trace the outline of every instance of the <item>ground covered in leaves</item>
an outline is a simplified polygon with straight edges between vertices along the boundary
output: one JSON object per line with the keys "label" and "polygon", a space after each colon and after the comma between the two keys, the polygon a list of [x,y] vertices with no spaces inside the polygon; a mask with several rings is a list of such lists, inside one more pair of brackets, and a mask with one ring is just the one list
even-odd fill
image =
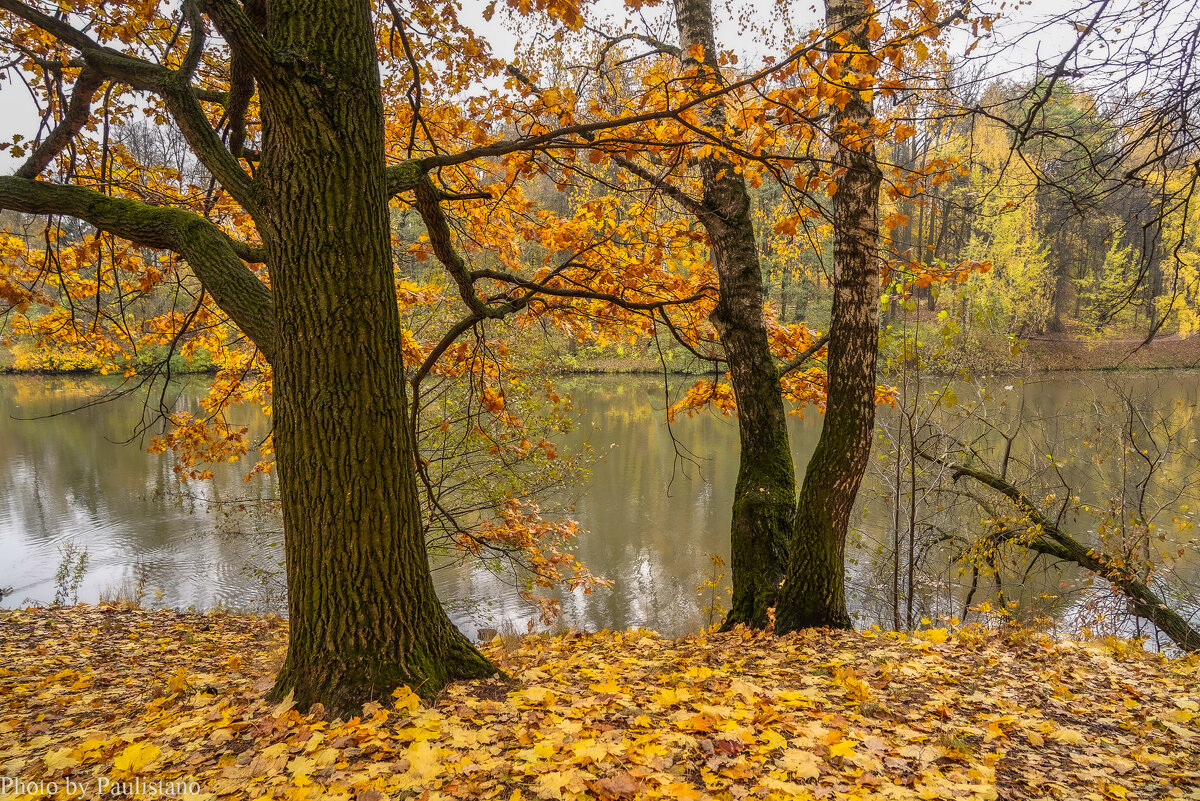
{"label": "ground covered in leaves", "polygon": [[733,798],[1026,798],[1093,799],[1200,798],[1200,658],[1166,659],[1126,642],[1064,643],[1023,632],[930,629],[915,635],[816,632],[785,638],[736,633],[669,640],[642,632],[536,637],[486,647],[512,678],[454,685],[430,708],[403,689],[350,720],[326,722],[264,700],[286,636],[284,622],[265,618],[77,607],[66,610],[0,610],[0,798],[398,799],[407,797],[532,799]]}

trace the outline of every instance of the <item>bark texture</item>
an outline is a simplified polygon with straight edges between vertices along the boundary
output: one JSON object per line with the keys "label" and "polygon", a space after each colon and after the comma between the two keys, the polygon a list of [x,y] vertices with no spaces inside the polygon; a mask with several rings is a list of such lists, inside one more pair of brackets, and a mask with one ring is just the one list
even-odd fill
{"label": "bark texture", "polygon": [[257,65],[264,138],[259,174],[264,221],[261,227],[275,299],[276,345],[273,358],[275,435],[284,520],[291,639],[274,694],[293,692],[300,707],[321,701],[331,712],[342,714],[405,683],[424,696],[434,695],[449,679],[487,675],[495,670],[448,620],[434,592],[420,523],[413,448],[405,423],[407,414],[399,313],[395,300],[388,224],[382,105],[369,3],[362,0],[276,0],[268,5],[267,54],[249,53],[246,60]]}
{"label": "bark texture", "polygon": [[[794,533],[786,577],[776,610],[776,632],[785,633],[808,627],[850,627],[851,621],[845,604],[844,577],[845,542],[851,511],[869,459],[874,423],[879,298],[878,201],[881,177],[873,145],[864,146],[854,138],[873,118],[872,103],[856,92],[843,109],[834,108],[831,122],[837,149],[834,158],[836,190],[831,201],[834,229],[834,285],[828,351],[828,402],[823,427],[798,496]],[[827,29],[848,34],[847,51],[864,53],[870,50],[865,25],[873,7],[865,0],[829,0],[826,7]]]}
{"label": "bark texture", "polygon": [[[739,623],[758,628],[768,626],[768,609],[774,606],[787,559],[795,502],[795,479],[778,370],[770,351],[764,315],[764,288],[745,181],[727,160],[716,154],[699,160],[704,192],[697,215],[706,228],[719,284],[719,299],[711,318],[723,345],[737,405],[740,446],[739,468],[732,511],[731,538],[732,604],[722,628],[728,629]],[[676,0],[681,51],[686,54],[697,43],[704,49],[704,62],[684,61],[718,76],[711,0]],[[708,125],[720,131],[725,128],[725,114],[719,100],[705,111]]]}
{"label": "bark texture", "polygon": [[[301,709],[319,702],[332,714],[346,714],[404,684],[429,697],[452,679],[489,675],[496,670],[447,619],[433,588],[419,513],[414,450],[408,432],[400,321],[394,287],[387,208],[390,194],[415,185],[428,167],[411,161],[386,171],[383,112],[370,2],[366,0],[273,0],[268,5],[219,0],[183,4],[193,39],[178,70],[151,63],[103,46],[66,22],[15,0],[0,0],[0,7],[80,52],[85,65],[64,120],[13,178],[0,178],[0,208],[72,215],[142,245],[173,250],[185,257],[206,290],[266,356],[274,368],[274,435],[283,509],[290,620],[290,645],[274,691],[278,697],[292,692]],[[82,126],[95,90],[105,79],[160,96],[197,158],[256,222],[262,249],[234,240],[195,213],[106,196],[90,189],[31,181]],[[214,130],[199,102],[216,99],[190,85],[204,41],[204,13],[233,53],[244,103],[252,81],[259,91],[263,141],[258,171],[251,176]],[[265,261],[272,279],[269,289],[244,264]]]}

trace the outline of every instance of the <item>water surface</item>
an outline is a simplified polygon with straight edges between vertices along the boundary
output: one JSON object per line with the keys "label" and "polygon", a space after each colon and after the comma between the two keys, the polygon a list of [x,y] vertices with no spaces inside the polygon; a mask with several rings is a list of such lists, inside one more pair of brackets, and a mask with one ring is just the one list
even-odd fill
{"label": "water surface", "polygon": [[[0,586],[14,588],[5,605],[52,602],[64,547],[86,548],[90,560],[77,595],[88,602],[144,586],[144,603],[176,607],[261,609],[279,605],[278,583],[246,566],[271,567],[278,557],[278,524],[271,513],[249,516],[239,512],[239,500],[274,496],[272,476],[245,478],[249,464],[217,465],[212,482],[190,483],[181,493],[170,456],[147,454],[148,439],[128,441],[142,418],[146,398],[139,394],[71,411],[112,384],[100,379],[9,376],[0,381]],[[621,376],[572,379],[561,384],[573,394],[579,413],[577,430],[566,437],[560,449],[568,454],[587,441],[598,458],[586,482],[561,499],[584,529],[577,548],[581,561],[613,582],[612,589],[563,597],[564,623],[591,629],[643,626],[671,635],[695,630],[710,621],[709,597],[697,589],[714,575],[713,556],[728,558],[729,520],[738,449],[736,421],[715,413],[665,424],[662,379]],[[1077,374],[991,381],[976,413],[1002,428],[1020,416],[1037,421],[1037,434],[1017,449],[1024,464],[1036,464],[1039,447],[1060,450],[1069,479],[1100,499],[1138,476],[1136,459],[1093,461],[1068,455],[1113,422],[1116,393],[1133,389],[1150,398],[1164,419],[1174,413],[1193,444],[1200,435],[1196,420],[1183,414],[1200,403],[1200,373],[1121,376]],[[887,593],[893,527],[890,461],[877,459],[862,494],[850,556],[851,603],[861,624],[888,623],[891,613]],[[534,618],[511,579],[467,563],[439,559],[434,574],[438,590],[463,630],[508,624],[522,631]],[[1007,597],[1037,602],[1059,614],[1089,601],[1078,576],[1041,563],[1020,583],[1007,586]],[[925,556],[931,568],[918,584],[917,608],[927,614],[954,612],[967,593],[970,577],[949,565],[949,546],[924,546],[947,551]],[[1196,455],[1175,454],[1161,464],[1151,491],[1176,519],[1191,496]],[[820,433],[821,415],[812,410],[791,420],[795,461],[801,471]],[[197,411],[202,385],[172,386],[167,405]],[[1154,555],[1188,544],[1192,534],[1164,524]],[[886,457],[896,412],[883,406],[877,457]],[[1186,580],[1200,575],[1193,550],[1187,550],[1177,569]],[[236,413],[261,437],[267,424],[247,410]],[[959,386],[957,410],[970,406],[972,388]],[[974,601],[995,596],[995,587],[986,582]],[[937,526],[922,518],[926,540]],[[944,499],[923,498],[931,511]],[[1075,523],[1086,535],[1090,522],[1085,519]]]}

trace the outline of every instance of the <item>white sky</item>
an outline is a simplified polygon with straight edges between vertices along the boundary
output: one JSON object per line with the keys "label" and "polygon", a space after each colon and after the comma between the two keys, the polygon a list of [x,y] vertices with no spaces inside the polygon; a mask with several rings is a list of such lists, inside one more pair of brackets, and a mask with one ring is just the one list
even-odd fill
{"label": "white sky", "polygon": [[[796,28],[803,30],[819,23],[823,13],[808,0],[715,0],[718,20],[718,37],[722,46],[739,53],[743,65],[752,65],[766,55],[756,41],[739,33],[737,21],[738,14],[748,11],[753,14],[759,5],[769,13],[781,4],[787,4]],[[1060,25],[1023,40],[994,59],[993,70],[998,72],[1027,67],[1038,59],[1054,61],[1074,40],[1075,34],[1069,25]],[[24,85],[3,79],[0,83],[0,142],[10,142],[18,134],[28,139],[36,133],[38,120],[35,108]],[[1028,0],[992,0],[990,8],[1004,14],[1005,20],[996,27],[1000,39],[1012,39],[1047,16],[1059,14],[1086,0],[1037,0],[1036,7]],[[517,38],[511,22],[506,22],[499,13],[490,23],[483,20],[482,12],[487,3],[482,0],[464,0],[461,19],[486,37],[498,57],[511,57]],[[593,17],[598,13],[619,21],[626,16],[623,5],[619,0],[593,0],[589,12]],[[0,174],[10,174],[19,163],[6,151],[0,154]],[[964,36],[960,49],[967,44]]]}

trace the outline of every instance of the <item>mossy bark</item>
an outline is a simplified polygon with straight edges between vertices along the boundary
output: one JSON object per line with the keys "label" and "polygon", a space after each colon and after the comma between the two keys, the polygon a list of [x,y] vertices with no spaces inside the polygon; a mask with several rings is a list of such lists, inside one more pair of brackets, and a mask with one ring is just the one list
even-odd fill
{"label": "mossy bark", "polygon": [[959,464],[945,457],[931,456],[921,451],[913,451],[920,458],[943,465],[951,470],[955,481],[965,476],[1000,493],[1019,509],[1034,526],[1035,536],[1030,540],[1030,528],[1002,523],[1006,516],[980,499],[976,499],[993,520],[994,527],[990,535],[998,542],[1007,542],[1059,560],[1072,562],[1110,582],[1113,587],[1126,597],[1129,611],[1155,625],[1183,650],[1190,652],[1200,652],[1200,630],[1175,610],[1141,577],[1135,574],[1125,560],[1084,544],[1068,533],[1042,511],[1038,504],[1021,489],[1003,477],[965,464]]}
{"label": "mossy bark", "polygon": [[[849,627],[851,623],[845,601],[844,558],[846,536],[853,505],[869,459],[874,423],[879,300],[878,201],[881,177],[873,146],[847,143],[856,131],[868,129],[873,113],[870,101],[856,92],[843,109],[834,109],[832,122],[837,148],[833,161],[837,184],[832,203],[834,230],[834,286],[828,352],[828,397],[823,427],[799,493],[787,574],[776,610],[776,632],[784,633],[807,627]],[[866,0],[834,0],[827,4],[827,29],[849,32],[848,50],[866,53],[871,45],[864,29],[872,8]]]}
{"label": "mossy bark", "polygon": [[[778,370],[770,350],[764,315],[764,285],[750,212],[750,199],[744,179],[729,161],[717,154],[699,160],[703,191],[701,220],[709,234],[710,248],[719,283],[719,300],[711,317],[723,345],[737,406],[740,448],[739,468],[732,511],[731,534],[731,565],[733,592],[730,610],[723,623],[725,630],[739,624],[760,628],[768,626],[768,610],[774,605],[787,559],[795,502],[795,479]],[[686,54],[695,43],[703,47],[704,61],[700,66],[718,77],[711,0],[676,0],[681,50]],[[719,101],[706,110],[708,124],[719,131],[725,128],[725,113]]]}
{"label": "mossy bark", "polygon": [[258,174],[265,220],[262,231],[275,301],[274,431],[284,522],[290,622],[289,649],[275,688],[277,697],[290,691],[301,708],[320,701],[331,714],[345,713],[404,684],[429,697],[453,678],[485,676],[495,671],[446,617],[433,588],[420,521],[413,449],[405,424],[407,413],[399,315],[394,293],[383,141],[383,114],[369,3],[358,0],[274,0],[268,7],[267,37],[274,50],[293,59],[285,71],[259,80],[264,145]]}
{"label": "mossy bark", "polygon": [[[82,52],[88,67],[136,90],[158,94],[199,160],[254,220],[264,244],[261,250],[233,240],[208,221],[187,212],[18,177],[0,178],[0,207],[76,216],[142,245],[171,249],[185,256],[204,287],[271,362],[274,378],[274,438],[281,489],[289,595],[290,643],[274,694],[292,693],[301,709],[320,701],[333,714],[346,713],[405,684],[430,697],[452,678],[485,676],[496,670],[448,620],[434,592],[420,520],[413,445],[409,439],[399,313],[395,297],[387,207],[389,195],[416,184],[425,166],[413,160],[385,170],[382,97],[370,3],[365,0],[270,0],[263,20],[248,3],[204,0],[185,6],[195,43],[204,12],[231,49],[243,100],[257,84],[263,141],[258,169],[250,176],[212,128],[185,71],[132,59],[96,44],[58,19],[22,5],[9,10]],[[66,126],[75,126],[92,90],[85,81]],[[269,290],[242,262],[265,262],[270,270]],[[40,150],[22,173],[35,175],[47,162]]]}

